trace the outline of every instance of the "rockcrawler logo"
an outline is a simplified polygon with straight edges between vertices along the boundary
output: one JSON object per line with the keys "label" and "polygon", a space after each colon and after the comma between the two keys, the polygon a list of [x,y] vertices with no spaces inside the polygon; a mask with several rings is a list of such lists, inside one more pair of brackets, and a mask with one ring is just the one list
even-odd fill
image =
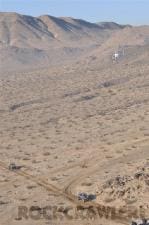
{"label": "rockcrawler logo", "polygon": [[79,205],[75,207],[71,206],[63,207],[65,206],[47,206],[42,208],[38,206],[33,206],[29,207],[25,206],[19,206],[18,209],[18,219],[22,219],[29,220],[27,219],[38,220],[42,219],[51,220],[63,220],[61,219],[74,220],[81,219],[86,220],[84,219],[91,220],[96,220],[100,218],[104,218],[114,220],[118,219],[121,220],[128,220],[134,218],[144,218],[147,216],[144,209],[142,208],[123,207],[119,208],[112,207],[106,206],[86,206]]}

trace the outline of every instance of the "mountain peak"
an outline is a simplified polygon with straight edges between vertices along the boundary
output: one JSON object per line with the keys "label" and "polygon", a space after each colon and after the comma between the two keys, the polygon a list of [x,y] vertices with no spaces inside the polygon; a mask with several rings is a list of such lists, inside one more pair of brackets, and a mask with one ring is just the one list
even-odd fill
{"label": "mountain peak", "polygon": [[128,27],[133,27],[130,25],[122,25],[115,22],[98,22],[97,24],[104,29],[112,29],[113,30],[118,29],[122,29]]}

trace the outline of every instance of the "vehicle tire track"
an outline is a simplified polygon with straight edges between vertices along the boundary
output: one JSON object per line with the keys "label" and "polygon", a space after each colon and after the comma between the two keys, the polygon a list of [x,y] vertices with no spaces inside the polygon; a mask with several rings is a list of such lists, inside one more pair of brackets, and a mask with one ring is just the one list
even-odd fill
{"label": "vehicle tire track", "polygon": [[[110,166],[113,165],[118,162],[122,160],[126,160],[126,159],[135,155],[136,158],[136,152],[134,152],[129,154],[128,155],[122,156],[118,158],[111,160],[111,162],[108,161],[107,163],[103,162],[105,163],[99,167],[99,164],[97,163],[95,165],[95,161],[92,161],[92,163],[89,168],[87,168],[84,172],[84,169],[82,173],[81,174],[79,170],[79,173],[74,177],[73,177],[65,187],[64,190],[64,192],[69,192],[70,194],[69,188],[70,190],[72,186],[79,183],[82,179],[89,175],[90,175],[95,172],[101,167],[101,169],[103,168],[107,169],[110,163]],[[142,138],[138,140],[132,140],[131,142],[127,142],[123,143],[124,146],[128,144],[130,145],[131,144],[143,143],[147,141],[149,142],[149,138]],[[140,151],[140,156],[142,156],[142,154]],[[114,146],[111,147],[113,147],[117,145],[116,143]],[[96,156],[96,160],[97,162],[97,157]],[[148,151],[147,149],[147,152],[149,155]]]}
{"label": "vehicle tire track", "polygon": [[[149,156],[149,152],[147,147],[144,151],[144,153],[143,155],[142,152],[142,150],[137,152],[137,153],[135,152],[136,150],[127,155],[123,156],[120,157],[109,161],[99,166],[99,164],[94,162],[93,161],[92,166],[81,173],[81,171],[79,171],[79,173],[69,181],[69,183],[65,186],[64,191],[65,193],[69,195],[73,195],[73,189],[84,179],[88,176],[96,172],[96,171],[101,169],[102,172],[102,174],[105,169],[106,171],[108,167],[110,170],[112,166],[113,167],[117,164],[123,162],[121,161],[126,162],[130,159],[133,159],[133,161],[137,161],[139,157],[141,160],[142,156],[144,158],[144,154],[145,154],[146,158],[147,157]],[[149,138],[143,138],[140,140],[130,142],[132,143],[140,143],[149,142]],[[102,206],[104,207],[105,206],[97,203],[92,202],[93,207],[94,206],[98,206],[98,205],[102,207]],[[124,222],[128,222],[125,220],[124,218]],[[105,214],[106,216],[106,212],[105,210]],[[128,142],[129,144],[131,143],[129,142]],[[134,160],[133,158],[134,156]],[[133,214],[132,216],[134,216]]]}
{"label": "vehicle tire track", "polygon": [[[63,191],[52,184],[51,184],[40,178],[36,178],[36,177],[30,174],[25,171],[17,170],[15,172],[15,170],[11,172],[16,173],[14,174],[18,175],[27,179],[28,180],[30,180],[37,184],[37,185],[45,188],[46,190],[51,192],[51,190],[54,194],[61,195],[68,199],[72,202],[76,201],[75,200],[74,196],[63,193]],[[10,172],[10,171],[8,167],[4,162],[0,161],[0,168],[6,170]]]}
{"label": "vehicle tire track", "polygon": [[[93,153],[92,151],[92,155],[89,159],[88,157],[77,163],[77,162],[73,164],[68,166],[66,165],[63,166],[52,170],[51,173],[53,174],[58,173],[62,171],[64,172],[65,171],[69,171],[67,170],[72,169],[76,167],[83,167],[81,166],[86,165],[88,168],[89,163],[91,162],[93,163],[89,166],[95,165],[93,164],[96,162],[99,155],[99,154],[96,149]],[[136,144],[140,142],[143,143],[141,142],[145,141],[149,139],[145,138],[142,137],[140,141],[140,138],[139,140],[135,140],[135,139],[130,142],[128,141],[122,142],[124,143],[120,143],[112,144],[111,146],[104,144],[106,145],[102,145],[100,146],[101,148],[104,147],[108,148],[109,150],[114,147],[118,145],[122,145],[124,146],[131,143],[132,144]],[[94,159],[95,161],[93,161]]]}
{"label": "vehicle tire track", "polygon": [[[101,215],[107,219],[107,210],[105,206],[97,203],[90,202],[84,203],[85,202],[80,202],[74,195],[70,193],[66,193],[62,190],[51,184],[40,178],[37,178],[32,175],[27,173],[28,172],[22,171],[11,171],[14,173],[28,180],[30,180],[34,182],[38,185],[45,188],[46,190],[51,192],[51,190],[54,194],[58,194],[62,196],[70,201],[76,205],[76,207],[84,209],[88,209],[92,211],[94,208],[98,208],[100,212]],[[0,161],[0,168],[4,170],[10,171],[8,167],[4,162]],[[129,225],[128,224],[126,220],[122,221],[124,219],[119,217],[114,219],[116,220],[114,221],[121,222],[121,224]]]}
{"label": "vehicle tire track", "polygon": [[[69,183],[64,189],[60,189],[54,185],[41,178],[38,177],[38,178],[32,175],[25,171],[20,170],[12,171],[15,174],[25,178],[25,179],[33,181],[33,182],[51,192],[52,191],[55,195],[60,195],[67,199],[73,203],[78,207],[86,208],[90,209],[94,207],[100,209],[100,213],[106,218],[107,214],[107,210],[105,205],[99,204],[100,203],[91,202],[83,203],[85,202],[80,202],[74,194],[73,195],[72,188],[73,188],[78,184],[79,184],[81,180],[86,178],[86,176],[90,175],[95,172],[101,168],[103,172],[103,170],[108,168],[109,164],[109,162],[105,163],[99,167],[98,163],[93,162],[91,166],[81,173],[77,174]],[[134,156],[134,151],[133,153],[111,160],[110,167],[115,165],[116,163],[120,163],[123,159],[123,162],[127,161],[130,157]],[[119,221],[123,224],[129,224],[127,218],[122,218],[118,215],[116,219],[115,217],[115,221]],[[0,168],[6,170],[10,172],[9,167],[4,162],[0,161]],[[149,139],[147,138],[143,138],[140,140],[134,141],[133,139],[132,143],[136,143],[149,141]],[[140,150],[138,153],[135,153],[135,158],[138,159],[138,157],[144,156]],[[149,155],[148,149],[145,149],[145,154]],[[109,210],[112,210],[112,207],[108,207]]]}

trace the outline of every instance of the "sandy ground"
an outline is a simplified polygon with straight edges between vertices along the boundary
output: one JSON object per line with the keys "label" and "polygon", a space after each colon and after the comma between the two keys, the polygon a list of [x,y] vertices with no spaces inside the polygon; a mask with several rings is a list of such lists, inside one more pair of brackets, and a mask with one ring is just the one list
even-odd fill
{"label": "sandy ground", "polygon": [[[149,194],[148,177],[149,155],[149,67],[145,61],[138,63],[131,63],[123,62],[106,65],[95,62],[90,63],[79,62],[76,64],[63,66],[58,68],[52,67],[48,69],[18,73],[8,73],[0,75],[0,195],[0,225],[35,225],[48,224],[52,225],[63,224],[85,225],[130,224],[131,218],[137,216],[132,214],[119,218],[120,214],[111,219],[109,215],[106,220],[106,206],[118,208],[123,207],[129,208],[129,213],[134,207],[143,209],[148,217],[149,213]],[[29,216],[29,210],[31,206],[37,206],[41,208],[35,211],[39,217],[40,210],[47,206],[64,208],[61,217],[57,213],[57,218],[45,219],[41,213],[41,217],[36,219]],[[66,218],[66,211],[70,206],[75,210],[77,206],[86,207],[83,211],[90,218],[86,219],[75,219],[72,210],[69,215],[74,219]],[[77,200],[77,195],[80,191],[98,195],[95,201],[84,203]],[[18,217],[18,209],[22,206],[27,207],[28,219]],[[100,208],[99,212],[103,213],[103,217],[94,218],[90,215],[92,207]],[[118,175],[125,181],[121,188],[121,183],[109,183],[109,186],[105,186],[110,179],[115,180]],[[16,171],[9,171],[8,167],[11,162],[23,167]],[[141,171],[144,173],[138,178],[134,178],[136,173]],[[126,176],[131,176],[132,180],[125,180]]]}

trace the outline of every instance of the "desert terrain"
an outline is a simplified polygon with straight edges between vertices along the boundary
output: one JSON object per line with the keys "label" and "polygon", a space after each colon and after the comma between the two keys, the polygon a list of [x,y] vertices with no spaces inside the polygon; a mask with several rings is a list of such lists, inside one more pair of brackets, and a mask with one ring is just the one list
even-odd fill
{"label": "desert terrain", "polygon": [[[59,18],[48,16],[42,16],[37,18],[11,13],[0,13],[0,151],[0,225],[41,225],[45,224],[56,225],[64,224],[69,225],[116,225],[131,224],[132,219],[139,219],[142,215],[149,218],[149,62],[149,26],[134,27],[129,25],[124,26],[113,23],[102,23],[94,24],[81,20],[70,18]],[[32,217],[22,218],[18,214],[18,208],[24,205],[28,210],[34,205]],[[80,201],[77,196],[81,192],[97,195],[95,200],[86,202]],[[51,218],[46,218],[42,216],[43,209],[48,206],[52,208],[50,212]],[[113,218],[108,214],[113,209],[120,210]],[[115,51],[119,52],[119,60],[113,60],[112,56]],[[10,163],[14,163],[19,167],[13,171],[9,169]],[[81,216],[75,217],[74,209],[79,211]],[[96,219],[92,209],[99,209]]]}

